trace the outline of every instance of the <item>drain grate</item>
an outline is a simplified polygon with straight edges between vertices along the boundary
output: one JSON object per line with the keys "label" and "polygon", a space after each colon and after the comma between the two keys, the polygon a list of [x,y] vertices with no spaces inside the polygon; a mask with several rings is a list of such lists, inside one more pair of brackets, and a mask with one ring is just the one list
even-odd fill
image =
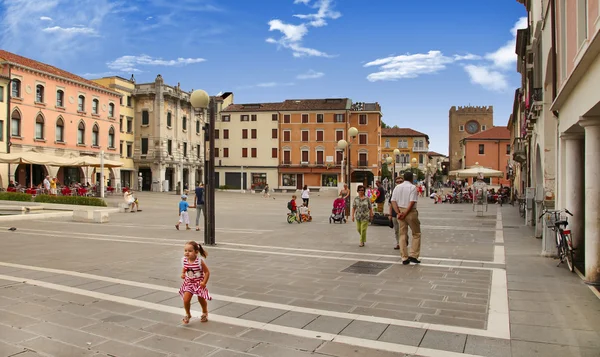
{"label": "drain grate", "polygon": [[510,228],[515,229],[520,228],[519,226],[503,225],[503,228]]}
{"label": "drain grate", "polygon": [[379,263],[373,262],[359,261],[342,270],[343,272],[359,274],[372,275],[377,275],[389,267],[393,264],[385,263]]}

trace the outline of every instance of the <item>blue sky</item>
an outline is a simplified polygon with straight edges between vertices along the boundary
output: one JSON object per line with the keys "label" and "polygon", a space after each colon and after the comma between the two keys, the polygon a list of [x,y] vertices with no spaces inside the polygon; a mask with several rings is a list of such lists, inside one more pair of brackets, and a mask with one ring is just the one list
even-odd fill
{"label": "blue sky", "polygon": [[429,134],[433,151],[448,153],[448,109],[454,105],[494,105],[494,125],[506,125],[511,110],[514,91],[519,85],[514,48],[516,28],[526,27],[524,6],[513,0],[433,0],[426,2],[402,0],[257,0],[128,0],[1,0],[0,48],[56,66],[88,78],[117,75],[129,78],[133,72],[138,83],[152,81],[160,73],[168,84],[180,84],[186,90],[202,88],[213,94],[224,91],[233,91],[236,103],[269,102],[302,98],[348,97],[354,101],[377,102],[381,104],[386,124],[412,128]]}

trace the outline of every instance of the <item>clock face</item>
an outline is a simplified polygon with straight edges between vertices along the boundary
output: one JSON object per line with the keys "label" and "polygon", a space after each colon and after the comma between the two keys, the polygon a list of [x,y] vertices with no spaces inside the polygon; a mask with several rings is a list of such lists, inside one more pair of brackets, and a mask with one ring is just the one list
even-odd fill
{"label": "clock face", "polygon": [[476,133],[479,129],[479,125],[478,123],[474,121],[471,121],[466,124],[466,129],[468,133],[472,134]]}

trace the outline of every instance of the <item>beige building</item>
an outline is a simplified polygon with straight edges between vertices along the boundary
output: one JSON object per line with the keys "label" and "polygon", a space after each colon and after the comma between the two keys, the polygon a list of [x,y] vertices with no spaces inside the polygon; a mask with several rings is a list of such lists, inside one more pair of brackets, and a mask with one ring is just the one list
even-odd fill
{"label": "beige building", "polygon": [[[7,116],[8,110],[8,97],[10,85],[10,77],[1,74],[0,71],[0,153],[6,153],[8,149],[8,134],[7,130],[8,126]],[[9,185],[8,177],[9,179],[8,165],[0,165],[0,188],[5,188]]]}
{"label": "beige building", "polygon": [[135,80],[133,76],[129,80],[116,76],[93,80],[97,83],[114,90],[122,95],[120,103],[121,108],[119,122],[120,139],[119,148],[120,158],[123,165],[120,169],[120,188],[125,187],[139,189],[137,186],[138,181],[135,176],[137,176],[133,159],[134,145],[135,147],[134,132],[135,128],[133,124],[135,109],[135,100],[133,96],[135,88]]}
{"label": "beige building", "polygon": [[486,107],[474,106],[457,107],[452,106],[449,111],[449,154],[450,170],[456,170],[461,168],[461,154],[460,141],[469,136],[493,127],[493,106]]}

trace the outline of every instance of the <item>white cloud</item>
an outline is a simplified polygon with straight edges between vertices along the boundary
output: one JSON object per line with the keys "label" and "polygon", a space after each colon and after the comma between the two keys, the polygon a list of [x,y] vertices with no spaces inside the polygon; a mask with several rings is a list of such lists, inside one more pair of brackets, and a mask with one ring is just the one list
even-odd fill
{"label": "white cloud", "polygon": [[296,84],[292,82],[277,82],[273,81],[271,82],[263,82],[252,85],[248,85],[238,86],[237,89],[262,88],[268,88],[286,86],[292,86]]}
{"label": "white cloud", "polygon": [[146,20],[150,20],[154,18],[152,16],[148,16],[146,19]]}
{"label": "white cloud", "polygon": [[53,26],[55,27],[50,27],[42,29],[42,31],[52,33],[61,33],[70,36],[79,34],[86,35],[90,35],[94,36],[98,34],[97,33],[94,29],[86,27],[69,27],[65,28],[58,26]]}
{"label": "white cloud", "polygon": [[430,51],[425,54],[409,54],[397,56],[393,56],[374,60],[365,64],[364,67],[370,67],[375,66],[379,67],[379,71],[368,75],[367,79],[372,82],[384,80],[396,80],[404,78],[415,78],[422,74],[432,74],[445,69],[447,64],[454,62],[453,58],[445,56],[439,51]]}
{"label": "white cloud", "polygon": [[516,63],[517,56],[515,52],[516,42],[516,35],[518,29],[526,28],[528,24],[527,21],[528,21],[527,17],[521,17],[510,30],[513,38],[504,45],[497,50],[491,53],[487,53],[485,56],[486,59],[492,61],[495,67],[504,69],[508,69]]}
{"label": "white cloud", "polygon": [[481,56],[469,53],[465,55],[454,55],[453,57],[455,61],[468,60],[479,60],[483,58]]}
{"label": "white cloud", "polygon": [[113,61],[107,63],[108,68],[123,72],[140,72],[142,71],[136,67],[141,66],[183,66],[191,64],[200,63],[206,61],[204,58],[178,58],[174,60],[165,60],[158,58],[154,58],[147,55],[135,56],[127,55],[118,58]]}
{"label": "white cloud", "polygon": [[503,91],[508,88],[508,84],[505,75],[488,67],[484,66],[479,66],[470,64],[464,66],[465,71],[467,72],[470,78],[471,83],[480,85],[487,89],[495,91]]}
{"label": "white cloud", "polygon": [[310,70],[303,74],[300,74],[295,78],[303,80],[308,79],[315,79],[320,78],[324,76],[324,73],[322,72],[318,72],[311,69],[312,70]]}
{"label": "white cloud", "polygon": [[[269,27],[269,31],[280,31],[283,35],[280,39],[267,38],[265,42],[276,44],[280,47],[287,48],[291,50],[294,57],[314,56],[330,58],[334,56],[322,51],[315,49],[306,47],[301,44],[308,31],[308,27],[321,27],[327,25],[326,19],[336,19],[340,17],[341,13],[332,10],[333,4],[333,0],[316,0],[311,7],[317,9],[316,13],[308,14],[297,14],[292,16],[305,21],[297,25],[286,23],[278,19],[275,19],[268,22]],[[300,4],[309,5],[311,0],[295,0],[293,4]]]}
{"label": "white cloud", "polygon": [[52,18],[47,16],[41,16],[40,19],[42,21],[52,21]]}

